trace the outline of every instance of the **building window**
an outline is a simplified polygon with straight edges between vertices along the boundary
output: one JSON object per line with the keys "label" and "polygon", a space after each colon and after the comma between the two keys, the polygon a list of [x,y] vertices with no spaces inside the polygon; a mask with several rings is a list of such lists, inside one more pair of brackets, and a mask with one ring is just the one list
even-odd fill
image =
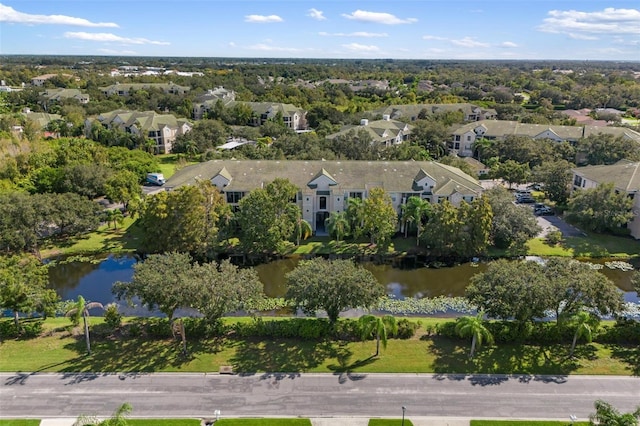
{"label": "building window", "polygon": [[363,199],[363,193],[361,192],[350,192],[349,194],[349,198],[358,198]]}
{"label": "building window", "polygon": [[243,197],[244,196],[244,192],[228,192],[226,193],[227,203],[232,204],[237,204]]}
{"label": "building window", "polygon": [[582,186],[582,178],[580,176],[576,175],[574,178],[574,185],[579,187]]}
{"label": "building window", "polygon": [[455,141],[460,141],[460,135],[456,135],[455,137]]}
{"label": "building window", "polygon": [[469,135],[467,135],[466,139],[467,141],[471,141],[471,136]]}
{"label": "building window", "polygon": [[327,208],[327,197],[323,196],[319,197],[319,209],[322,210],[326,210]]}
{"label": "building window", "polygon": [[456,149],[456,150],[460,148],[460,143],[455,143],[454,145],[454,149]]}

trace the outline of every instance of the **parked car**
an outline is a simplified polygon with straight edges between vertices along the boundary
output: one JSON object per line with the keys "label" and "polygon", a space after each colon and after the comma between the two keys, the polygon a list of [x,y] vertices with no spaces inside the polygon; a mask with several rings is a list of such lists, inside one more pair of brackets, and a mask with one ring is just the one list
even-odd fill
{"label": "parked car", "polygon": [[516,203],[525,203],[530,204],[535,203],[535,199],[530,195],[521,195],[516,198]]}
{"label": "parked car", "polygon": [[554,213],[552,209],[548,207],[542,207],[544,208],[535,209],[534,212],[535,215],[543,216],[547,216],[554,215]]}

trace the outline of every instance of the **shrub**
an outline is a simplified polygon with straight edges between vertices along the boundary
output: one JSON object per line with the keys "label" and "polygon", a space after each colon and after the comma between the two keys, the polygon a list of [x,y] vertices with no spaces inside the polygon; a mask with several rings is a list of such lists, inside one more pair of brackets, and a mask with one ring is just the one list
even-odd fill
{"label": "shrub", "polygon": [[42,332],[43,320],[39,319],[22,320],[17,327],[13,320],[0,321],[0,337],[5,338],[31,338],[38,337]]}
{"label": "shrub", "polygon": [[172,336],[171,326],[167,318],[148,318],[145,323],[145,327],[144,328],[146,332],[150,337],[161,338],[167,338]]}
{"label": "shrub", "polygon": [[104,321],[111,330],[115,330],[121,326],[122,319],[122,315],[118,312],[118,307],[115,303],[111,303],[106,306],[104,312]]}
{"label": "shrub", "polygon": [[408,339],[414,336],[417,330],[420,326],[420,324],[406,319],[400,319],[397,323],[398,332],[392,336],[399,339]]}
{"label": "shrub", "polygon": [[560,231],[552,231],[547,234],[546,239],[547,244],[551,246],[555,246],[558,244],[562,241],[562,232]]}
{"label": "shrub", "polygon": [[601,331],[594,340],[600,343],[637,344],[635,345],[640,345],[640,322],[625,318],[619,318],[613,326],[604,326]]}

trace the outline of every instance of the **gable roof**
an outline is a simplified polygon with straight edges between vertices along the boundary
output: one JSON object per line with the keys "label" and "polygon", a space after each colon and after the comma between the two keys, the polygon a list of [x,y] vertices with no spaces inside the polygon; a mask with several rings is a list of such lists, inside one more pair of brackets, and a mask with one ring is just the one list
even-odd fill
{"label": "gable roof", "polygon": [[437,181],[433,191],[446,192],[442,187],[453,188],[464,194],[478,196],[482,191],[482,187],[477,180],[456,168],[431,161],[297,161],[212,160],[182,168],[166,181],[165,187],[170,188],[195,184],[196,180],[211,179],[220,173],[221,169],[225,168],[233,179],[225,189],[227,191],[250,191],[278,178],[286,178],[303,191],[308,191],[308,183],[318,177],[324,175],[335,181],[334,191],[343,191],[356,190],[381,186],[388,192],[409,193],[423,190],[414,186],[415,177],[422,171]]}
{"label": "gable roof", "polygon": [[616,189],[629,193],[640,191],[640,162],[634,162],[627,160],[621,160],[616,163],[611,165],[598,165],[581,167],[572,169],[574,173],[599,184],[606,183],[612,183]]}
{"label": "gable roof", "polygon": [[340,136],[348,134],[352,130],[356,132],[363,130],[369,134],[374,142],[382,142],[397,137],[402,132],[410,133],[412,126],[400,121],[391,119],[387,120],[380,120],[368,121],[367,124],[343,126],[339,132],[326,136],[327,139],[334,139]]}

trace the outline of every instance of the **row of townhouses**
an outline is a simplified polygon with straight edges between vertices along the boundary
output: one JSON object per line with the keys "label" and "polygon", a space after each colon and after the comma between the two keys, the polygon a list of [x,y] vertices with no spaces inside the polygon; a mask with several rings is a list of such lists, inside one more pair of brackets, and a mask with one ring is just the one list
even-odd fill
{"label": "row of townhouses", "polygon": [[624,127],[607,127],[583,125],[579,126],[567,126],[540,124],[528,124],[515,121],[491,120],[484,120],[480,122],[469,123],[460,127],[453,131],[453,139],[448,144],[449,151],[463,157],[474,156],[474,143],[481,138],[492,140],[503,139],[508,136],[524,136],[536,139],[549,139],[560,142],[565,141],[574,143],[583,138],[598,134],[610,134],[616,137],[623,137],[640,143],[640,133]]}
{"label": "row of townhouses", "polygon": [[260,188],[277,178],[286,178],[299,188],[296,201],[302,212],[303,218],[311,224],[314,232],[324,232],[325,221],[331,213],[345,211],[350,198],[366,199],[371,188],[383,188],[390,196],[394,207],[399,214],[401,207],[410,196],[418,196],[434,204],[446,200],[457,206],[463,201],[471,202],[482,194],[482,187],[476,179],[453,167],[434,162],[412,161],[369,162],[365,161],[258,161],[213,160],[183,168],[165,182],[164,189],[169,190],[185,185],[192,185],[201,180],[209,180],[223,193],[228,204],[236,208],[240,200],[252,190]]}

